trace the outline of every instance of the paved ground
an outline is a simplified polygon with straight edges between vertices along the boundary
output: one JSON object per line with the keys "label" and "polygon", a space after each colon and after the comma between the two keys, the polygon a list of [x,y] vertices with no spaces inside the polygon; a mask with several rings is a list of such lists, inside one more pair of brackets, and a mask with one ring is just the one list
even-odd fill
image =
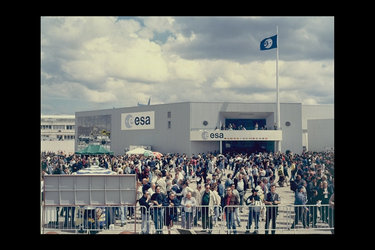
{"label": "paved ground", "polygon": [[[287,215],[294,214],[294,211],[287,211],[285,205],[290,205],[294,203],[294,192],[291,191],[289,186],[281,187],[277,186],[276,191],[281,196],[281,204],[279,210],[279,214],[277,218],[277,234],[331,234],[331,231],[323,228],[328,228],[328,224],[317,221],[318,228],[313,228],[303,229],[301,221],[294,230],[290,230],[291,223],[294,217],[288,218]],[[134,218],[133,221],[123,227],[120,227],[120,220],[117,220],[115,226],[110,230],[103,230],[97,234],[117,234],[124,232],[134,231]],[[242,213],[240,213],[241,224],[237,229],[238,234],[245,234],[248,217],[247,207],[245,208]],[[225,221],[218,221],[216,226],[213,229],[213,233],[217,233],[226,234],[225,229]],[[49,229],[44,232],[56,232],[60,234],[69,234],[76,232],[73,230],[67,230]],[[171,229],[171,234],[187,233],[181,229],[180,222]],[[265,227],[264,215],[264,220],[260,219],[259,226],[259,234],[265,234],[264,226]],[[198,227],[194,228],[191,233],[199,234],[204,233],[201,228],[201,223],[198,223]],[[141,227],[141,221],[137,218],[137,232],[139,232]],[[249,189],[244,196],[244,201],[252,193]],[[189,185],[193,188],[196,188],[196,183],[194,181]],[[254,222],[250,230],[251,234],[254,230]],[[166,225],[164,227],[164,233],[168,233]],[[65,220],[61,217],[61,224]],[[153,223],[151,223],[151,228],[153,232]],[[232,171],[227,170],[226,174]]]}

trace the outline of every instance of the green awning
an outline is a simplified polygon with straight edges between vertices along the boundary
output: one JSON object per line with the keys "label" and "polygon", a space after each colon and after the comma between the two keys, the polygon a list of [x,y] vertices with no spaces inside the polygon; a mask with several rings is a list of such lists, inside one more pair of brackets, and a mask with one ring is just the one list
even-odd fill
{"label": "green awning", "polygon": [[110,151],[106,149],[100,145],[89,145],[89,146],[85,148],[82,150],[75,152],[75,154],[90,155],[95,155],[108,154],[113,155],[113,151]]}

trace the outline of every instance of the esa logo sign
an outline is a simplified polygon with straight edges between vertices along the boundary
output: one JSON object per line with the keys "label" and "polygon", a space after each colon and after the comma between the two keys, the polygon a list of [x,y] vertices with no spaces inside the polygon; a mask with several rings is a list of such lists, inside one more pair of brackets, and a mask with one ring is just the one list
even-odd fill
{"label": "esa logo sign", "polygon": [[150,129],[154,129],[154,111],[149,111],[149,112],[129,113],[122,113],[121,116],[121,130],[135,130]]}
{"label": "esa logo sign", "polygon": [[224,134],[223,133],[213,132],[210,133],[206,131],[203,131],[201,136],[203,137],[201,138],[205,140],[210,139],[222,139],[224,138]]}

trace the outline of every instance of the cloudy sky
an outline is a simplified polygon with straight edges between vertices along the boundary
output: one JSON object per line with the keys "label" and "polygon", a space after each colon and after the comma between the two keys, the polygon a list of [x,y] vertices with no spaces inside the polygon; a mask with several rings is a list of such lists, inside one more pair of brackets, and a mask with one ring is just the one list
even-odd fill
{"label": "cloudy sky", "polygon": [[157,104],[190,101],[267,102],[275,102],[276,49],[260,51],[259,46],[262,39],[276,34],[276,24],[279,31],[279,85],[281,102],[296,102],[306,104],[332,104],[334,100],[334,17],[329,17],[41,17],[41,114],[73,114],[78,111],[136,106],[138,102],[146,103],[151,96],[151,104]]}

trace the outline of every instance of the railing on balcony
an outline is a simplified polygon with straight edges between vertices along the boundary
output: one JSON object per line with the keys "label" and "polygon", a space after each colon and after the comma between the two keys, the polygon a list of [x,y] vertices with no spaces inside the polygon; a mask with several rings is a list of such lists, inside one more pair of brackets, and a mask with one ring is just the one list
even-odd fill
{"label": "railing on balcony", "polygon": [[234,140],[243,141],[282,141],[282,130],[209,130],[202,129],[198,130],[190,130],[190,140],[193,141],[236,141]]}

